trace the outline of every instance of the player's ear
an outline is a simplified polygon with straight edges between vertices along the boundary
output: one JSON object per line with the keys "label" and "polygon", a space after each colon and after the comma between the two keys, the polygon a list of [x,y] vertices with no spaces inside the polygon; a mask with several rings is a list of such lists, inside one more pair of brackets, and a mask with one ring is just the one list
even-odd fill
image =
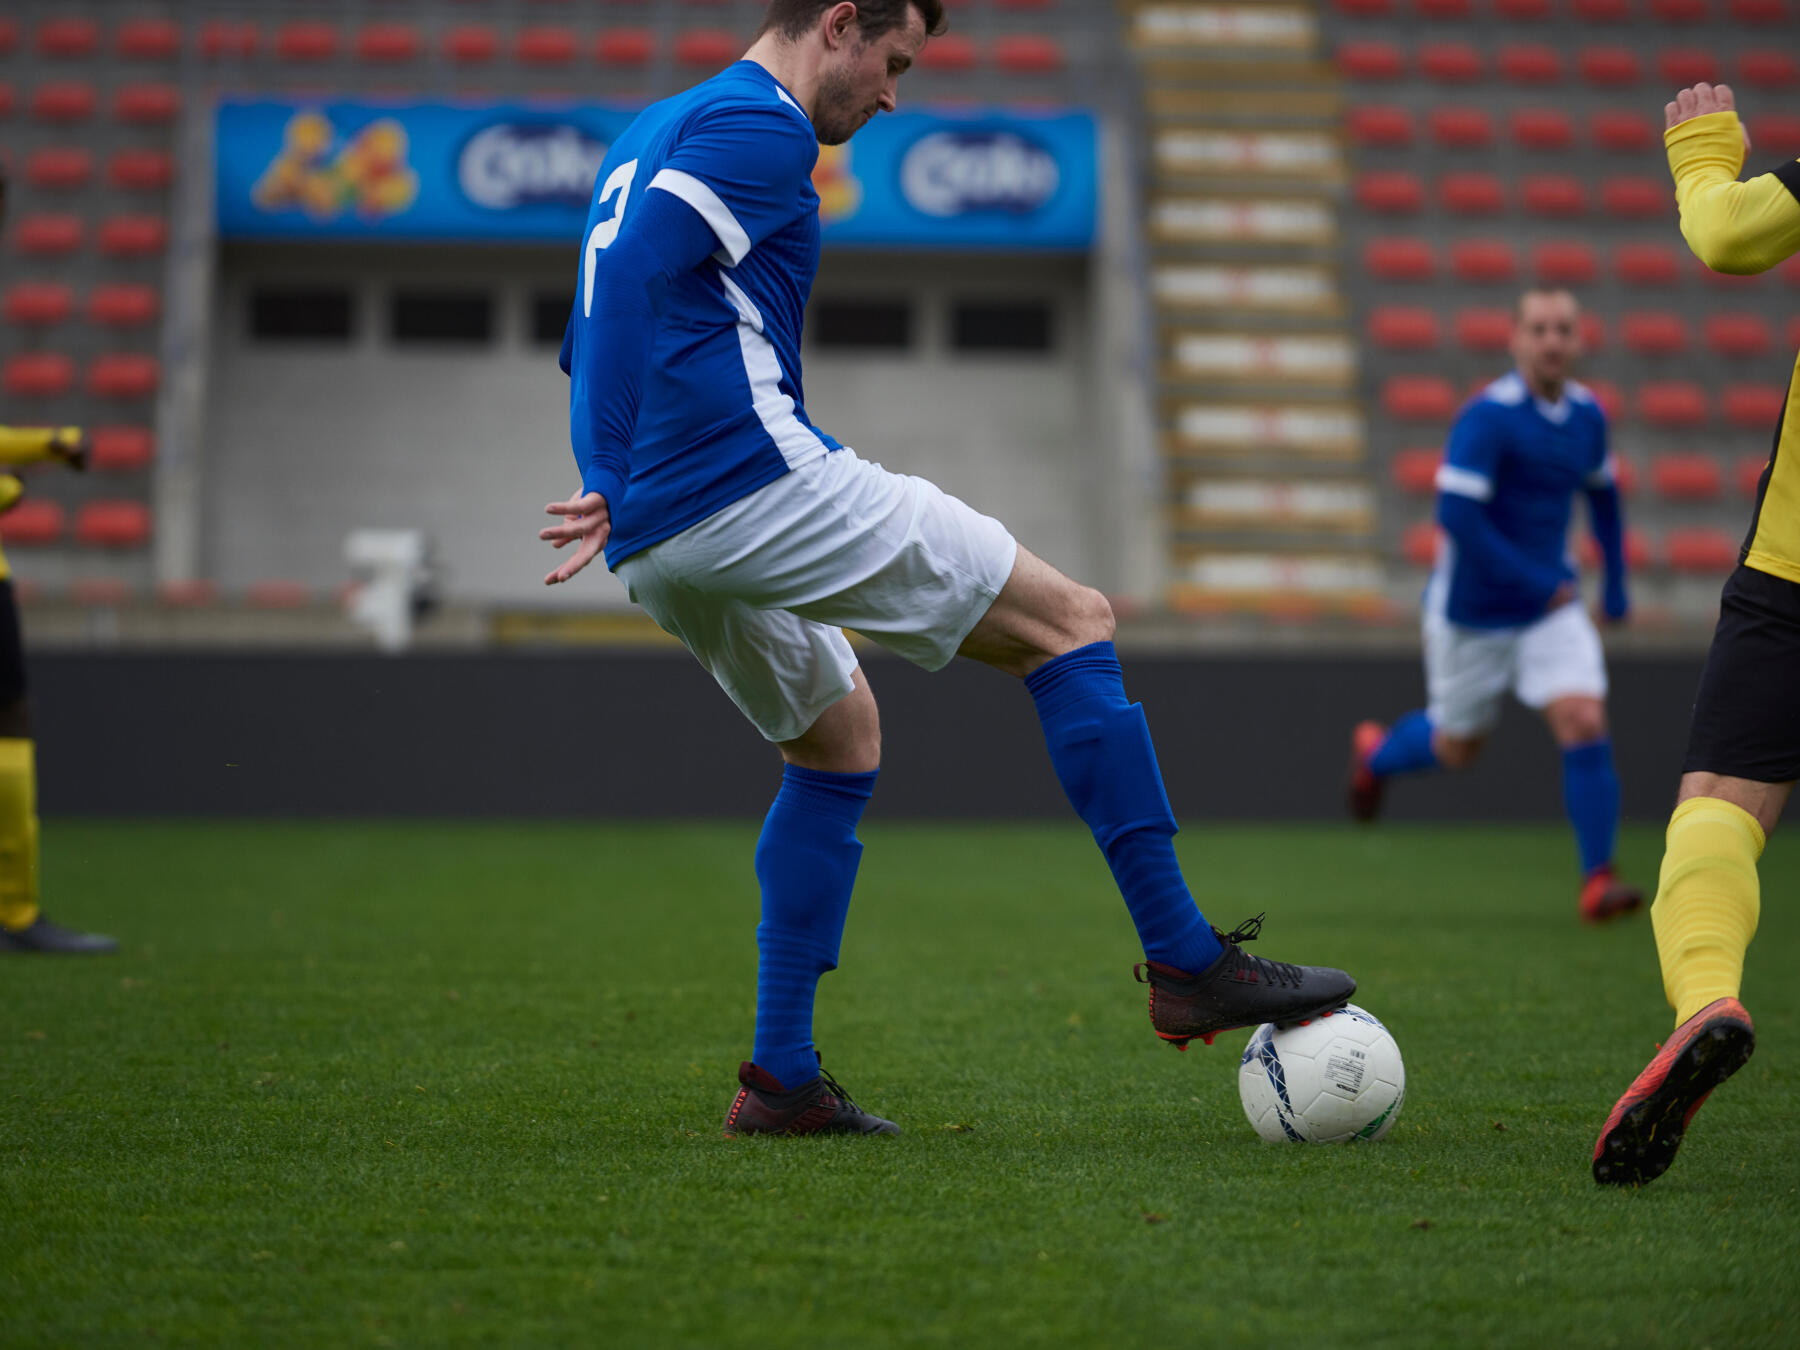
{"label": "player's ear", "polygon": [[828,45],[834,48],[849,41],[852,30],[857,21],[858,13],[856,5],[848,0],[827,10],[825,27],[827,35]]}

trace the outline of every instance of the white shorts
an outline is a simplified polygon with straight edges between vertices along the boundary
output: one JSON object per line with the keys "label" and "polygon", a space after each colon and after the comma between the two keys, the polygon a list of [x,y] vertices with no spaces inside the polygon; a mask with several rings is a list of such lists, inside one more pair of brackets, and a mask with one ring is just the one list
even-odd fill
{"label": "white shorts", "polygon": [[1454,624],[1428,605],[1423,626],[1429,717],[1434,728],[1454,737],[1485,735],[1498,721],[1504,695],[1510,691],[1527,707],[1539,710],[1558,698],[1576,696],[1604,698],[1608,689],[1601,639],[1583,605],[1575,600],[1527,626],[1498,629],[1473,628]]}
{"label": "white shorts", "polygon": [[632,599],[699,660],[766,739],[778,743],[799,737],[834,703],[851,692],[857,661],[841,629],[850,628],[930,671],[946,666],[1010,577],[1018,546],[1004,526],[920,478],[895,474],[845,448],[818,457],[687,529],[623,560],[615,569]]}

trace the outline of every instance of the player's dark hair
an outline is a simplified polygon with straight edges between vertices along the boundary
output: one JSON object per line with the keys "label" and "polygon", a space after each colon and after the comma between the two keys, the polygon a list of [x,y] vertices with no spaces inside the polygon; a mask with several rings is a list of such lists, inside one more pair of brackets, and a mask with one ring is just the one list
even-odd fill
{"label": "player's dark hair", "polygon": [[1520,293],[1515,303],[1513,317],[1515,327],[1523,322],[1526,302],[1529,298],[1536,296],[1552,297],[1559,295],[1568,295],[1574,303],[1578,314],[1581,309],[1580,299],[1568,287],[1553,285],[1535,285],[1527,288]]}
{"label": "player's dark hair", "polygon": [[[928,36],[940,35],[945,29],[944,0],[855,0],[858,26],[863,42],[872,40],[906,24],[909,10],[917,10],[923,19]],[[825,11],[843,0],[771,0],[756,36],[775,31],[788,41],[797,41],[807,33]]]}

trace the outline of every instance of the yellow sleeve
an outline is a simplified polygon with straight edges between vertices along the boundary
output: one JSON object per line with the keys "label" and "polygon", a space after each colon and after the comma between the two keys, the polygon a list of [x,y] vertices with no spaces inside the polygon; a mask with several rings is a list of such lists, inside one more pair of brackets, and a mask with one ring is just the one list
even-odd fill
{"label": "yellow sleeve", "polygon": [[78,428],[19,428],[0,426],[0,464],[15,465],[39,462],[56,457],[56,447],[77,442],[80,434]]}
{"label": "yellow sleeve", "polygon": [[1775,171],[1738,183],[1744,151],[1737,113],[1726,111],[1693,118],[1665,131],[1665,144],[1676,187],[1682,232],[1694,254],[1716,273],[1749,274],[1766,271],[1800,249],[1800,161],[1792,161]]}

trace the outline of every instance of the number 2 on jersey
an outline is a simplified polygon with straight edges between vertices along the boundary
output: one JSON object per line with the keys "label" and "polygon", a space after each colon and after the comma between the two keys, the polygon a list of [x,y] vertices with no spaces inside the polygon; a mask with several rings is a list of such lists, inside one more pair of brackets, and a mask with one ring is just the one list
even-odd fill
{"label": "number 2 on jersey", "polygon": [[591,317],[595,270],[598,252],[609,247],[619,232],[639,160],[633,159],[618,166],[607,178],[599,195],[599,203],[603,205],[616,194],[617,202],[611,217],[597,223],[588,237],[583,257],[583,317]]}

